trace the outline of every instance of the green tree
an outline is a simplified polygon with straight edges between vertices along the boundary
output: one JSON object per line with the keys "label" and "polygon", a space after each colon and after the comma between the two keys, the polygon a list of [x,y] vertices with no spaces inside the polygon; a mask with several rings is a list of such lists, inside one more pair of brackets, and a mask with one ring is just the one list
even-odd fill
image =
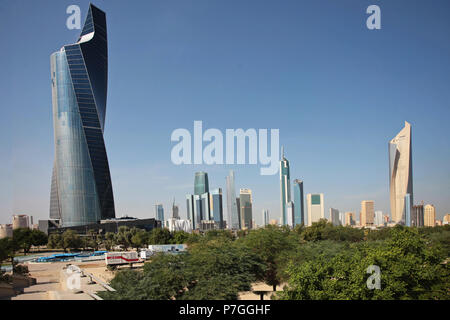
{"label": "green tree", "polygon": [[47,247],[51,249],[54,249],[63,248],[63,244],[62,237],[60,234],[52,234],[48,236],[48,240]]}
{"label": "green tree", "polygon": [[154,228],[150,233],[149,240],[149,244],[169,244],[173,243],[172,235],[168,229],[166,228]]}
{"label": "green tree", "polygon": [[189,233],[179,230],[181,231],[174,231],[172,234],[173,242],[177,244],[183,244],[187,242],[189,238]]}
{"label": "green tree", "polygon": [[83,241],[75,231],[69,229],[65,231],[62,235],[62,246],[64,250],[68,249],[75,250],[81,248],[83,245]]}
{"label": "green tree", "polygon": [[13,247],[15,251],[22,250],[24,250],[23,251],[25,255],[29,252],[31,247],[33,243],[32,235],[32,231],[28,228],[20,228],[13,230]]}
{"label": "green tree", "polygon": [[148,245],[149,241],[149,233],[148,233],[144,230],[141,229],[137,230],[131,238],[131,243],[134,249],[135,247],[137,251],[140,248],[145,247]]}
{"label": "green tree", "polygon": [[48,241],[48,236],[43,232],[39,230],[35,229],[31,231],[31,242],[33,246],[42,246],[47,245]]}

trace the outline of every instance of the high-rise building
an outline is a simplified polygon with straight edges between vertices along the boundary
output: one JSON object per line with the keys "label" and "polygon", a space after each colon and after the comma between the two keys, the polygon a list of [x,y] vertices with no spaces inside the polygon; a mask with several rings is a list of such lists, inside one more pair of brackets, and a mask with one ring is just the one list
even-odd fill
{"label": "high-rise building", "polygon": [[408,192],[405,196],[404,201],[404,210],[405,212],[403,216],[405,217],[405,225],[409,227],[411,227],[411,211],[412,207],[411,196]]}
{"label": "high-rise building", "polygon": [[163,223],[164,221],[164,212],[163,205],[161,204],[156,204],[155,207],[155,218]]}
{"label": "high-rise building", "polygon": [[212,190],[210,195],[211,199],[210,201],[211,205],[211,212],[212,218],[216,223],[219,229],[223,229],[224,228],[223,217],[223,202],[222,191],[221,187],[216,189]]}
{"label": "high-rise building", "polygon": [[424,207],[423,203],[419,205],[415,205],[412,207],[411,216],[411,226],[414,227],[423,227],[424,225]]}
{"label": "high-rise building", "polygon": [[238,229],[239,229],[243,228],[242,223],[241,214],[241,210],[240,197],[237,197],[236,200],[236,202],[238,210],[238,216],[239,220]]}
{"label": "high-rise building", "polygon": [[179,213],[179,209],[178,205],[175,204],[175,197],[172,205],[172,218],[175,219],[180,219]]}
{"label": "high-rise building", "polygon": [[325,218],[324,213],[324,197],[323,193],[319,193],[321,194],[307,194],[307,199],[308,217],[307,221],[309,227],[313,223]]}
{"label": "high-rise building", "polygon": [[433,227],[435,226],[436,222],[436,211],[434,206],[430,204],[428,204],[424,206],[424,226]]}
{"label": "high-rise building", "polygon": [[197,172],[195,173],[194,190],[194,194],[197,195],[201,195],[209,192],[209,187],[208,176],[206,172]]}
{"label": "high-rise building", "polygon": [[240,229],[239,207],[240,208],[237,204],[236,199],[235,188],[235,184],[234,171],[230,170],[229,176],[226,177],[227,195],[227,227],[230,229]]}
{"label": "high-rise building", "polygon": [[390,190],[391,220],[395,223],[400,223],[405,221],[405,198],[406,194],[410,194],[409,201],[410,201],[409,206],[411,209],[413,201],[413,183],[411,137],[411,125],[405,121],[405,126],[389,143],[389,158],[390,180]]}
{"label": "high-rise building", "polygon": [[287,218],[286,225],[292,228],[295,226],[295,216],[294,218],[295,212],[295,207],[294,202],[290,201],[287,204],[286,208],[287,212]]}
{"label": "high-rise building", "polygon": [[201,202],[201,221],[204,220],[212,220],[211,217],[211,213],[210,208],[211,210],[210,196],[209,192],[207,192],[201,195],[200,194]]}
{"label": "high-rise building", "polygon": [[64,227],[83,225],[96,222],[103,219],[115,218],[113,193],[108,162],[103,135],[105,127],[108,64],[106,16],[104,12],[90,4],[86,20],[78,41],[73,44],[65,45],[57,52],[51,54],[51,71],[53,115],[55,149],[50,202],[50,219],[60,219],[60,225]]}
{"label": "high-rise building", "polygon": [[269,219],[269,210],[267,209],[263,209],[263,226],[267,226],[268,225],[270,220]]}
{"label": "high-rise building", "polygon": [[373,226],[374,224],[374,201],[369,200],[365,200],[361,202],[360,225],[364,227],[369,226]]}
{"label": "high-rise building", "polygon": [[280,162],[280,197],[281,219],[281,224],[286,226],[287,222],[287,203],[291,201],[290,180],[290,174],[289,161],[285,158],[284,154],[284,150],[282,146],[282,154]]}
{"label": "high-rise building", "polygon": [[339,217],[340,215],[339,210],[334,208],[330,208],[330,220],[334,226],[336,226],[340,225],[340,221]]}
{"label": "high-rise building", "polygon": [[381,211],[375,211],[374,224],[376,226],[382,226],[384,225],[383,212]]}
{"label": "high-rise building", "polygon": [[193,226],[194,220],[194,196],[191,194],[187,194],[186,197],[186,204],[187,210],[186,212],[187,220],[190,220],[192,228],[194,228],[194,224]]}
{"label": "high-rise building", "polygon": [[201,227],[202,215],[202,200],[200,195],[193,195],[194,205],[194,210],[193,225],[193,229],[198,229]]}
{"label": "high-rise building", "polygon": [[303,181],[296,179],[295,179],[293,183],[293,187],[294,207],[294,225],[301,224],[303,224],[302,223],[306,225],[305,221],[304,206]]}
{"label": "high-rise building", "polygon": [[345,224],[346,226],[350,226],[355,225],[355,221],[354,214],[353,212],[346,212],[345,215]]}
{"label": "high-rise building", "polygon": [[240,193],[241,223],[241,228],[252,229],[252,219],[253,221],[252,212],[252,193],[250,189],[240,189]]}
{"label": "high-rise building", "polygon": [[12,220],[12,226],[13,230],[21,228],[29,228],[30,226],[29,219],[28,215],[20,214],[18,215],[13,215]]}

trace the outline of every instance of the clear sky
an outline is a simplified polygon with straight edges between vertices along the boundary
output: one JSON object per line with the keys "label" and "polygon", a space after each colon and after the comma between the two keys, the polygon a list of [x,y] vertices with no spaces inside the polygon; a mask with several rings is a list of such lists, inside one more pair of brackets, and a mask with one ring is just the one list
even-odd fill
{"label": "clear sky", "polygon": [[[203,170],[209,173],[210,186],[226,189],[225,178],[229,169],[235,169],[236,188],[252,188],[254,205],[253,215],[259,225],[262,220],[262,208],[270,209],[270,218],[279,219],[279,175],[260,176],[259,165],[173,165],[170,159],[172,130],[179,128],[193,129],[193,120],[202,120],[204,128],[232,129],[239,128],[274,128],[280,130],[280,141],[291,164],[291,180],[298,178],[304,180],[305,193],[324,193],[326,217],[330,207],[359,213],[361,200],[375,200],[375,210],[389,211],[388,142],[402,129],[405,120],[412,124],[414,200],[435,204],[438,218],[450,211],[450,18],[450,1],[419,1],[338,0],[321,1],[199,0],[119,1],[108,0],[92,2],[106,12],[108,25],[109,75],[105,138],[111,172],[117,216],[154,217],[154,203],[163,202],[167,215],[174,196],[180,207],[181,217],[186,215],[185,194],[193,192],[194,172]],[[1,72],[0,77],[2,115],[0,119],[0,223],[10,223],[12,214],[25,213],[40,219],[48,218],[52,166],[54,154],[49,55],[63,46],[76,41],[80,30],[68,30],[66,8],[72,4],[80,5],[83,24],[89,1],[0,1]],[[366,26],[366,7],[375,3],[381,7],[381,30],[368,30]]]}

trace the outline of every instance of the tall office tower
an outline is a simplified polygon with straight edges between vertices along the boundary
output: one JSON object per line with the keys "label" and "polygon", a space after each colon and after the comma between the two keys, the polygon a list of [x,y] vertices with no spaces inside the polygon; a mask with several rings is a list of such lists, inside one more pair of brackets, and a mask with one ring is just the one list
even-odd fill
{"label": "tall office tower", "polygon": [[242,229],[243,225],[242,227],[241,211],[240,199],[238,196],[236,199],[236,202],[238,210],[238,218],[239,220],[238,229]]}
{"label": "tall office tower", "polygon": [[208,176],[206,172],[197,172],[195,173],[194,190],[194,194],[197,195],[201,195],[209,192],[209,187]]}
{"label": "tall office tower", "polygon": [[240,197],[241,219],[241,228],[252,229],[252,219],[253,221],[252,212],[252,193],[250,189],[240,189]]}
{"label": "tall office tower", "polygon": [[294,225],[301,224],[301,223],[305,224],[304,205],[304,204],[303,181],[296,179],[295,179],[293,183],[294,203]]}
{"label": "tall office tower", "polygon": [[286,225],[292,228],[295,226],[295,216],[294,218],[295,212],[295,207],[294,202],[290,201],[286,204],[286,216],[287,220],[286,221]]}
{"label": "tall office tower", "polygon": [[324,198],[323,193],[319,194],[307,194],[308,221],[308,226],[309,226],[313,225],[311,224],[325,218],[324,213]]}
{"label": "tall office tower", "polygon": [[428,204],[424,206],[424,226],[428,226],[431,227],[435,226],[436,222],[436,213],[434,205]]}
{"label": "tall office tower", "polygon": [[193,229],[199,229],[201,225],[202,217],[202,200],[200,195],[195,195],[193,196],[194,204],[194,216],[192,221],[193,223]]}
{"label": "tall office tower", "polygon": [[155,216],[156,220],[158,220],[162,222],[164,222],[164,212],[163,205],[161,204],[156,204],[155,207]]}
{"label": "tall office tower", "polygon": [[411,227],[411,211],[412,207],[411,196],[408,192],[405,196],[404,201],[404,210],[405,212],[403,216],[404,216],[406,226]]}
{"label": "tall office tower", "polygon": [[345,215],[345,225],[350,226],[354,225],[355,224],[354,213],[352,212],[346,212]]}
{"label": "tall office tower", "polygon": [[211,202],[211,208],[212,218],[215,222],[217,226],[220,230],[224,228],[223,215],[223,202],[222,191],[221,187],[216,189],[212,190],[210,194],[211,199],[210,204]]}
{"label": "tall office tower", "polygon": [[269,210],[267,209],[263,209],[263,226],[267,226],[268,225],[270,220],[269,219]]}
{"label": "tall office tower", "polygon": [[412,208],[413,198],[412,150],[411,147],[411,125],[405,121],[405,126],[389,143],[389,158],[390,180],[390,200],[392,221],[396,223],[405,222],[405,197],[408,192],[410,195],[410,200],[409,207]]}
{"label": "tall office tower", "polygon": [[281,224],[286,226],[287,222],[287,213],[286,209],[287,207],[287,203],[291,201],[290,180],[290,174],[289,161],[285,158],[284,153],[284,149],[282,146],[282,153],[280,163],[280,196],[281,218]]}
{"label": "tall office tower", "polygon": [[339,217],[340,225],[345,225],[345,216],[344,212],[339,212]]}
{"label": "tall office tower", "polygon": [[374,201],[369,200],[365,200],[361,202],[360,225],[363,226],[373,226],[374,222]]}
{"label": "tall office tower", "polygon": [[239,212],[240,208],[237,204],[236,199],[235,188],[235,184],[234,171],[230,170],[229,176],[226,177],[227,195],[227,225],[228,229],[240,229],[240,217]]}
{"label": "tall office tower", "polygon": [[211,206],[210,201],[210,196],[209,192],[200,195],[201,201],[201,220],[212,220],[211,218],[211,214],[210,210]]}
{"label": "tall office tower", "polygon": [[424,207],[423,203],[419,205],[414,205],[411,212],[411,226],[414,227],[423,227],[424,225]]}
{"label": "tall office tower", "polygon": [[106,18],[104,12],[90,4],[86,20],[78,41],[73,44],[63,46],[59,51],[52,54],[50,59],[51,65],[52,95],[55,150],[50,201],[50,219],[60,219],[60,225],[64,227],[83,225],[115,217],[113,193],[108,162],[103,135],[105,126],[107,87],[107,49]]}
{"label": "tall office tower", "polygon": [[195,218],[194,211],[194,195],[190,194],[187,194],[186,197],[187,216],[187,220],[190,220],[192,228],[195,229],[194,224],[194,216]]}
{"label": "tall office tower", "polygon": [[383,212],[381,211],[375,211],[374,224],[376,226],[382,226],[384,225]]}
{"label": "tall office tower", "polygon": [[338,209],[330,208],[330,220],[334,226],[336,226],[340,225],[340,221],[339,218],[340,214]]}

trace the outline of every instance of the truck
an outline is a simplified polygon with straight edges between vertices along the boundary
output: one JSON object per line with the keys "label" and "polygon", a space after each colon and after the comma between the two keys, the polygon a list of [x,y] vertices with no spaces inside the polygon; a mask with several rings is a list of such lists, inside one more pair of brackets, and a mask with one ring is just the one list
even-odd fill
{"label": "truck", "polygon": [[138,256],[138,253],[134,251],[128,251],[126,252],[107,252],[105,255],[105,262],[107,266],[113,266],[127,264],[133,265],[131,264],[135,263],[140,262],[140,260]]}

